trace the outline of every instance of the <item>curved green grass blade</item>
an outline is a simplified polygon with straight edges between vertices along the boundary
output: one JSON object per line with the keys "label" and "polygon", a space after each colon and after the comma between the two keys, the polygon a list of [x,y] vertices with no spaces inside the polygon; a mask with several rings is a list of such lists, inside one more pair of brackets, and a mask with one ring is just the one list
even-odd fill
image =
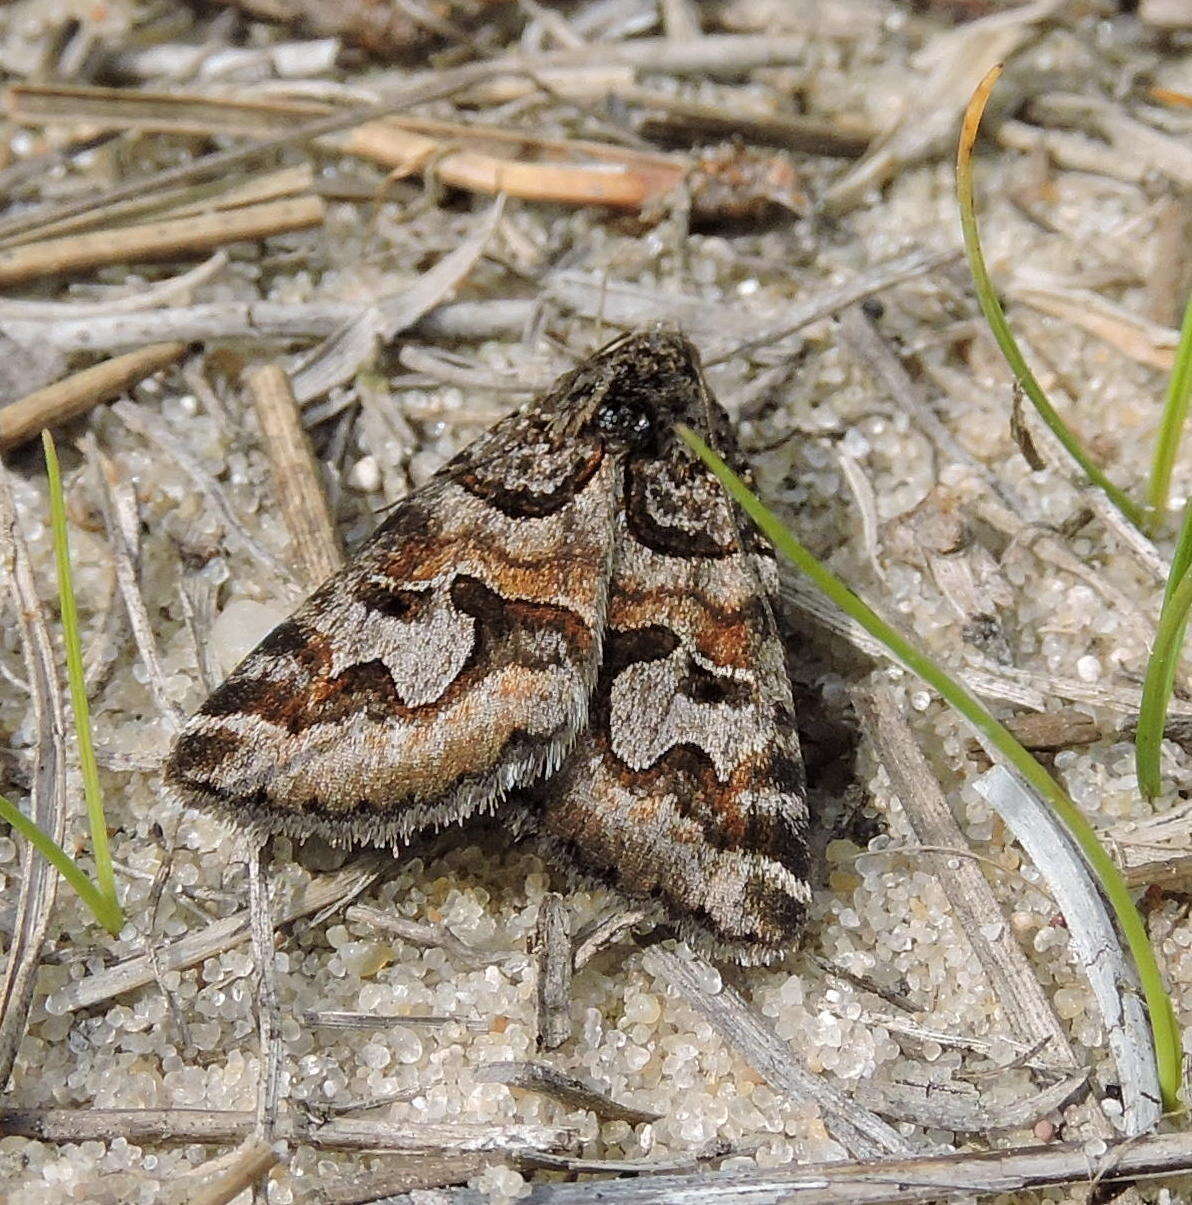
{"label": "curved green grass blade", "polygon": [[1040,415],[1090,481],[1101,489],[1133,526],[1144,529],[1148,513],[1118,488],[1090,458],[1074,434],[1051,404],[1026,361],[1011,331],[985,264],[976,221],[972,172],[972,150],[988,97],[1002,70],[999,64],[989,72],[978,86],[966,109],[957,153],[956,172],[957,193],[965,249],[981,309],[999,347],[1021,387]]}
{"label": "curved green grass blade", "polygon": [[114,934],[118,934],[123,924],[123,914],[114,900],[104,896],[75,862],[54,840],[4,796],[0,795],[0,817],[24,838],[53,865],[105,927]]}
{"label": "curved green grass blade", "polygon": [[[1119,870],[1097,838],[1095,830],[1042,765],[964,688],[878,615],[816,559],[704,441],[684,426],[678,433],[773,544],[831,600],[887,648],[890,654],[933,689],[1002,755],[1018,774],[1053,807],[1087,860],[1113,910],[1136,967],[1149,1013],[1164,1109],[1178,1111],[1183,1056],[1178,1025],[1144,925]],[[1192,602],[1192,577],[1187,577],[1189,598]]]}
{"label": "curved green grass blade", "polygon": [[[87,811],[99,894],[106,902],[105,916],[117,918],[114,932],[118,932],[123,920],[119,905],[110,851],[99,776],[91,736],[89,709],[84,678],[83,660],[70,561],[69,540],[60,470],[53,440],[48,430],[42,430],[43,445],[48,478],[51,524],[70,693]],[[113,929],[109,921],[104,921],[106,927]]]}
{"label": "curved green grass blade", "polygon": [[1184,313],[1172,373],[1169,381],[1164,410],[1160,424],[1148,490],[1150,517],[1149,527],[1153,533],[1162,522],[1167,510],[1172,474],[1192,398],[1192,295],[1190,295]]}
{"label": "curved green grass blade", "polygon": [[1140,790],[1148,798],[1154,798],[1162,792],[1160,765],[1161,749],[1171,696],[1188,625],[1187,605],[1181,610],[1181,590],[1192,583],[1192,504],[1192,500],[1186,505],[1180,534],[1172,563],[1156,635],[1148,662],[1135,740],[1136,771]]}

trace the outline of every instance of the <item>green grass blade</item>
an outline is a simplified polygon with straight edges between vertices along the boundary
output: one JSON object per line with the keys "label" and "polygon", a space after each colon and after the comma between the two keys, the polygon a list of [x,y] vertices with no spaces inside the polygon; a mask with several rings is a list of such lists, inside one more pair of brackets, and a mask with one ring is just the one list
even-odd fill
{"label": "green grass blade", "polygon": [[[1176,1018],[1144,926],[1121,874],[1097,838],[1095,830],[1050,774],[975,697],[880,617],[813,556],[787,528],[698,436],[683,426],[678,432],[691,449],[705,462],[735,500],[777,548],[830,599],[888,649],[891,654],[933,689],[1002,755],[1019,775],[1054,808],[1087,860],[1113,910],[1137,968],[1150,1019],[1164,1108],[1178,1111],[1182,1064],[1180,1036]],[[1187,591],[1192,597],[1192,577]]]}
{"label": "green grass blade", "polygon": [[84,791],[99,893],[110,906],[106,914],[120,916],[120,911],[110,851],[99,776],[92,742],[89,709],[85,686],[82,652],[70,561],[69,540],[60,470],[53,440],[48,430],[43,430],[42,437],[48,478],[52,536],[55,556],[68,677]]}
{"label": "green grass blade", "polygon": [[981,309],[997,343],[1019,384],[1042,418],[1092,483],[1101,489],[1132,525],[1140,529],[1145,527],[1148,517],[1146,510],[1133,501],[1106,476],[1087,454],[1077,438],[1051,404],[1026,361],[1012,333],[986,267],[976,222],[972,169],[972,151],[986,102],[1002,68],[999,64],[989,72],[975,91],[966,110],[957,154],[956,173],[957,192],[965,249]]}
{"label": "green grass blade", "polygon": [[1190,295],[1185,309],[1172,372],[1169,382],[1163,415],[1161,419],[1148,490],[1148,501],[1150,513],[1150,528],[1153,533],[1162,522],[1167,510],[1171,479],[1192,396],[1192,295]]}
{"label": "green grass blade", "polygon": [[114,934],[118,934],[123,924],[122,912],[115,901],[104,896],[75,862],[54,840],[4,796],[0,795],[0,817],[22,836],[52,864],[106,928]]}
{"label": "green grass blade", "polygon": [[1160,767],[1161,749],[1170,701],[1188,624],[1187,606],[1180,610],[1180,590],[1192,583],[1189,567],[1192,562],[1192,500],[1186,505],[1180,533],[1172,563],[1158,626],[1144,681],[1135,745],[1136,771],[1140,790],[1150,800],[1162,792]]}

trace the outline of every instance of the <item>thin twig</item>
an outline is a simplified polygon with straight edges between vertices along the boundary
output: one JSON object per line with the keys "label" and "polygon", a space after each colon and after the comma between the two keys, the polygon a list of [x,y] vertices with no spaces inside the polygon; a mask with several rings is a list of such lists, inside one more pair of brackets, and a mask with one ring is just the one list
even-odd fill
{"label": "thin twig", "polygon": [[523,958],[523,954],[511,951],[486,951],[462,942],[446,926],[413,920],[366,905],[353,905],[345,910],[345,919],[393,935],[410,944],[427,949],[442,949],[459,965],[467,970],[501,963],[513,958]]}
{"label": "thin twig", "polygon": [[659,1121],[662,1115],[618,1102],[596,1087],[561,1072],[545,1063],[535,1062],[494,1062],[477,1069],[475,1077],[480,1082],[499,1083],[520,1089],[540,1093],[559,1101],[571,1109],[589,1109],[603,1120],[621,1120],[634,1125]]}
{"label": "thin twig", "polygon": [[101,452],[93,434],[87,433],[82,442],[85,457],[94,470],[104,522],[115,565],[117,580],[131,629],[159,712],[176,732],[181,726],[183,717],[180,707],[169,695],[166,679],[149,615],[139,587],[137,550],[129,543],[129,532],[138,531],[140,520],[135,492],[130,482],[121,477],[113,462]]}
{"label": "thin twig", "polygon": [[537,968],[537,1023],[539,1048],[555,1049],[567,1041],[571,1034],[570,999],[572,960],[568,913],[562,896],[551,892],[544,895],[540,904],[535,941],[535,956]]}
{"label": "thin twig", "polygon": [[[198,342],[221,339],[284,340],[306,341],[327,337],[361,315],[362,305],[336,301],[289,303],[256,301],[202,304],[143,313],[117,313],[85,319],[76,317],[0,320],[0,331],[22,344],[46,344],[62,352],[101,351],[167,340]],[[510,299],[452,302],[436,306],[410,328],[422,338],[447,340],[519,337],[539,306],[536,300]]]}
{"label": "thin twig", "polygon": [[97,405],[120,395],[145,378],[177,361],[186,351],[186,343],[168,342],[148,346],[113,358],[78,372],[0,408],[0,452],[6,451],[36,437],[42,429],[60,426]]}
{"label": "thin twig", "polygon": [[277,989],[276,954],[274,943],[274,924],[270,905],[267,857],[264,844],[251,839],[248,852],[249,923],[251,942],[258,975],[257,1003],[259,1044],[259,1066],[254,1137],[265,1143],[272,1143],[276,1129],[281,1072],[282,1049],[280,1013]]}
{"label": "thin twig", "polygon": [[91,301],[40,301],[24,299],[0,299],[0,322],[11,320],[37,321],[42,320],[54,322],[75,319],[89,320],[103,315],[124,314],[153,309],[171,302],[176,296],[188,294],[218,274],[228,263],[228,254],[221,249],[201,263],[175,276],[150,284],[139,283],[132,291]]}
{"label": "thin twig", "polygon": [[[371,1150],[407,1154],[565,1149],[573,1144],[576,1134],[568,1127],[530,1124],[438,1123],[371,1121],[355,1118],[337,1118],[320,1122],[293,1115],[277,1119],[277,1139],[332,1150]],[[254,1130],[257,1116],[252,1111],[189,1109],[82,1109],[0,1108],[0,1135],[29,1137],[49,1142],[109,1141],[120,1138],[137,1145],[150,1142],[219,1144],[239,1141]]]}
{"label": "thin twig", "polygon": [[358,1012],[325,1010],[312,1010],[302,1013],[304,1023],[309,1027],[337,1030],[382,1030],[402,1027],[421,1028],[439,1028],[447,1025],[458,1024],[471,1031],[487,1032],[490,1024],[483,1019],[449,1015],[388,1015]]}
{"label": "thin twig", "polygon": [[475,1153],[423,1154],[407,1157],[388,1155],[380,1172],[366,1172],[334,1181],[321,1183],[311,1201],[318,1205],[382,1205],[391,1202],[411,1199],[408,1195],[420,1190],[441,1188],[463,1184],[490,1167],[507,1163],[507,1159],[499,1154],[479,1152]]}
{"label": "thin twig", "polygon": [[859,1085],[853,1099],[882,1116],[898,1122],[908,1122],[924,1128],[985,1135],[991,1131],[1028,1127],[1046,1115],[1066,1106],[1086,1090],[1090,1073],[1085,1070],[1035,1092],[1021,1095],[1007,1104],[997,1103],[963,1082],[935,1083],[883,1083],[870,1080]]}
{"label": "thin twig", "polygon": [[832,1084],[808,1071],[756,1010],[703,959],[686,960],[660,946],[652,946],[643,957],[643,968],[683,996],[772,1088],[796,1101],[812,1101],[820,1107],[826,1129],[856,1158],[871,1158],[886,1153],[910,1154],[913,1148],[909,1142],[889,1125],[864,1108],[852,1102]]}
{"label": "thin twig", "polygon": [[574,935],[572,961],[574,970],[579,971],[600,951],[626,937],[639,924],[648,919],[651,914],[649,909],[639,908],[624,908],[619,906],[597,917]]}
{"label": "thin twig", "polygon": [[[336,874],[321,876],[302,889],[294,900],[279,909],[275,919],[276,927],[282,928],[299,919],[347,902],[364,890],[385,870],[392,866],[392,858],[384,854],[376,854],[359,859]],[[249,937],[249,915],[246,909],[184,936],[159,949],[160,965],[167,971],[181,970],[198,964],[244,942]],[[87,1007],[153,982],[153,973],[147,956],[137,956],[71,984],[55,995],[55,1008],[64,1012]]]}
{"label": "thin twig", "polygon": [[[1012,929],[981,870],[966,859],[955,859],[953,865],[946,856],[928,855],[924,864],[936,875],[952,908],[958,934],[970,944],[988,979],[1013,1034],[1028,1045],[1046,1038],[1048,1055],[1058,1066],[1075,1068],[1079,1065],[1061,1024],[1013,934]],[[855,704],[917,840],[924,845],[968,849],[967,842],[890,689],[877,687],[854,692]]]}
{"label": "thin twig", "polygon": [[[791,1205],[876,1205],[972,1199],[975,1194],[1026,1200],[1047,1188],[1073,1184],[1086,1191],[1091,1181],[1101,1186],[1150,1177],[1180,1176],[1192,1171],[1192,1133],[1182,1131],[1133,1140],[1081,1142],[970,1152],[922,1155],[908,1158],[867,1158],[854,1162],[800,1164],[727,1172],[646,1176],[630,1180],[540,1184],[534,1188],[533,1205],[667,1205]],[[478,1194],[452,1198],[460,1205],[480,1205]]]}
{"label": "thin twig", "polygon": [[261,238],[322,224],[327,207],[320,196],[308,196],[247,206],[238,209],[52,239],[27,244],[0,251],[0,286],[104,265],[128,263],[183,254],[192,254],[230,243]]}
{"label": "thin twig", "polygon": [[309,440],[302,427],[300,412],[287,376],[280,366],[272,364],[260,368],[249,374],[248,385],[261,428],[263,448],[270,462],[282,515],[289,530],[298,578],[308,589],[314,589],[344,563],[344,552],[328,503],[319,468]]}
{"label": "thin twig", "polygon": [[269,1172],[279,1161],[279,1154],[271,1145],[256,1137],[248,1138],[235,1152],[229,1165],[222,1169],[215,1179],[188,1197],[186,1205],[227,1205],[244,1190],[262,1182]]}

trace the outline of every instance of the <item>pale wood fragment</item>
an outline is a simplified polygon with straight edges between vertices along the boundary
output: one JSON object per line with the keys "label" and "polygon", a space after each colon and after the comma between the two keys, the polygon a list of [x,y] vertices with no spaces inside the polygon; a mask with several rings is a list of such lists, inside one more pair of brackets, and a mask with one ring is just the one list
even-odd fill
{"label": "pale wood fragment", "polygon": [[324,221],[326,206],[321,196],[310,195],[246,206],[237,209],[43,240],[0,251],[0,286],[101,266],[192,254],[230,243],[261,238],[318,225]]}
{"label": "pale wood fragment", "polygon": [[[391,855],[376,853],[358,859],[336,874],[319,876],[302,889],[293,900],[277,909],[275,926],[281,928],[302,917],[318,913],[352,899],[372,883],[383,870],[392,865]],[[159,948],[157,955],[162,971],[183,970],[243,943],[249,937],[249,913],[242,910]],[[134,957],[71,984],[55,996],[55,1007],[64,1012],[90,1006],[153,982],[154,976],[150,959],[143,955]]]}
{"label": "pale wood fragment", "polygon": [[571,940],[568,915],[562,896],[554,892],[545,894],[540,904],[534,951],[537,968],[538,1045],[544,1049],[555,1049],[567,1041],[571,1034],[570,997],[572,970]]}
{"label": "pale wood fragment", "polygon": [[186,344],[180,340],[151,345],[108,359],[31,393],[0,408],[0,452],[7,451],[36,437],[42,429],[58,427],[103,402],[118,396],[140,381],[180,359],[186,350]]}
{"label": "pale wood fragment", "polygon": [[910,1154],[913,1149],[912,1143],[866,1108],[853,1102],[831,1082],[808,1071],[760,1013],[753,1009],[734,987],[724,983],[718,971],[701,958],[685,959],[661,946],[652,946],[643,957],[643,968],[677,990],[771,1087],[797,1101],[812,1101],[819,1105],[827,1131],[856,1158],[873,1158],[886,1153]]}
{"label": "pale wood fragment", "polygon": [[[434,1123],[376,1121],[342,1117],[320,1122],[292,1114],[278,1119],[276,1138],[326,1149],[349,1150],[374,1150],[407,1154],[565,1149],[574,1142],[575,1132],[567,1127],[530,1124]],[[29,1137],[48,1142],[110,1141],[119,1137],[133,1144],[152,1142],[192,1142],[216,1144],[240,1141],[254,1128],[256,1116],[254,1111],[189,1109],[84,1109],[0,1108],[0,1135]]]}
{"label": "pale wood fragment", "polygon": [[312,590],[344,564],[344,551],[323,487],[320,469],[309,440],[302,426],[301,413],[285,372],[279,365],[269,364],[249,373],[248,384],[261,429],[262,446],[270,463],[281,513],[290,534],[297,576],[305,587]]}
{"label": "pale wood fragment", "polygon": [[232,1162],[206,1185],[196,1191],[187,1198],[187,1205],[227,1205],[243,1191],[261,1180],[279,1161],[278,1152],[268,1143],[256,1138],[249,1138],[235,1152]]}
{"label": "pale wood fragment", "polygon": [[481,1082],[499,1083],[552,1097],[570,1108],[588,1109],[604,1120],[621,1120],[636,1125],[660,1120],[662,1115],[618,1102],[599,1088],[561,1072],[545,1063],[528,1062],[495,1062],[478,1069],[474,1078]]}

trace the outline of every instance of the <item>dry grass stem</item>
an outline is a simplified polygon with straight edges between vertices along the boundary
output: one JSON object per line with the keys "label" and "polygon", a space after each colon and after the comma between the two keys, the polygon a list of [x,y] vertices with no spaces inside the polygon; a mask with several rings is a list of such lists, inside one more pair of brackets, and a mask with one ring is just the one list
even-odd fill
{"label": "dry grass stem", "polygon": [[[7,320],[0,314],[0,331],[23,343],[46,344],[64,352],[108,350],[171,339],[189,342],[234,339],[267,342],[275,340],[306,341],[327,337],[361,315],[362,305],[337,301],[319,301],[307,303],[264,302],[207,304],[141,313],[102,314],[90,319],[72,314],[59,318],[48,310],[41,318]],[[537,301],[514,299],[452,302],[434,306],[410,328],[423,338],[475,340],[520,336],[537,307]],[[48,308],[62,303],[44,303]]]}
{"label": "dry grass stem", "polygon": [[[301,918],[318,914],[347,903],[370,885],[393,861],[385,855],[378,854],[360,858],[338,873],[317,877],[291,901],[277,909],[275,923],[279,930]],[[242,910],[158,948],[158,955],[163,971],[184,970],[239,945],[249,938],[249,912]],[[86,977],[62,990],[57,998],[56,1007],[69,1011],[85,1008],[144,986],[153,981],[153,971],[147,956],[138,956]]]}
{"label": "dry grass stem", "polygon": [[90,301],[40,301],[24,299],[0,299],[0,327],[8,320],[58,322],[76,319],[90,320],[99,316],[150,310],[189,293],[217,276],[228,264],[228,255],[222,249],[198,265],[174,276],[152,283],[139,282],[120,294]]}
{"label": "dry grass stem", "polygon": [[1179,335],[1177,328],[1162,326],[1110,303],[1088,290],[1018,285],[1009,290],[1011,295],[1034,308],[1084,329],[1139,362],[1164,372],[1171,371]]}
{"label": "dry grass stem", "polygon": [[116,578],[132,633],[160,714],[174,730],[180,729],[183,718],[181,710],[170,694],[151,620],[139,584],[139,550],[137,542],[140,524],[139,508],[133,485],[101,451],[93,435],[88,433],[83,442],[86,458],[93,467],[105,527],[115,567]]}
{"label": "dry grass stem", "polygon": [[1087,1091],[1089,1071],[1083,1071],[1022,1097],[1007,1105],[996,1104],[970,1084],[954,1083],[945,1086],[927,1083],[885,1083],[872,1081],[858,1085],[854,1098],[856,1102],[893,1121],[910,1123],[926,1128],[973,1134],[986,1134],[992,1131],[1027,1128],[1046,1115],[1062,1109]]}
{"label": "dry grass stem", "polygon": [[602,950],[630,936],[634,928],[648,919],[650,915],[649,909],[618,906],[596,918],[574,935],[572,961],[574,970],[578,971]]}
{"label": "dry grass stem", "polygon": [[264,238],[276,234],[321,225],[325,216],[325,203],[319,196],[307,196],[246,206],[237,209],[118,228],[112,230],[53,238],[0,251],[0,285],[11,285],[48,276],[80,271],[93,267],[194,254],[234,242]]}
{"label": "dry grass stem", "polygon": [[620,1120],[632,1125],[655,1122],[661,1119],[660,1114],[622,1104],[592,1085],[565,1074],[546,1064],[537,1062],[493,1062],[478,1069],[476,1077],[481,1082],[499,1083],[551,1097],[571,1109],[589,1109],[603,1120]]}
{"label": "dry grass stem", "polygon": [[1105,1026],[1108,1046],[1114,1059],[1121,1088],[1126,1133],[1136,1136],[1152,1131],[1162,1112],[1155,1054],[1142,1000],[1134,985],[1135,975],[1106,905],[1074,843],[1052,810],[999,764],[973,784],[983,797],[998,811],[1042,875],[1058,905],[1071,935],[1071,949],[1082,965]]}
{"label": "dry grass stem", "polygon": [[345,919],[394,936],[405,942],[426,949],[443,949],[458,964],[465,968],[477,968],[503,962],[523,955],[499,951],[489,952],[464,943],[444,926],[410,919],[366,905],[353,905],[345,910]]}
{"label": "dry grass stem", "polygon": [[[958,929],[966,938],[987,974],[1008,1026],[1021,1040],[1038,1049],[1058,1067],[1080,1069],[1080,1063],[1059,1019],[978,864],[969,859],[928,854],[927,865],[933,869],[953,909]],[[969,846],[892,693],[887,689],[876,688],[855,692],[856,704],[917,839],[924,845],[963,849]],[[1107,1118],[1098,1111],[1091,1114],[1087,1125],[1096,1136],[1107,1137],[1115,1131]]]}
{"label": "dry grass stem", "polygon": [[775,1033],[763,1016],[750,1006],[735,988],[723,982],[719,972],[701,958],[686,960],[658,945],[647,949],[642,965],[661,982],[677,991],[772,1088],[796,1101],[812,1101],[819,1106],[826,1129],[855,1158],[871,1158],[890,1153],[911,1154],[911,1143],[870,1111],[854,1103],[829,1081],[809,1072]]}
{"label": "dry grass stem", "polygon": [[842,1205],[882,1205],[906,1202],[969,1201],[976,1195],[1008,1195],[1021,1200],[1048,1188],[1070,1185],[1086,1194],[1090,1185],[1108,1186],[1151,1177],[1178,1176],[1192,1172],[1192,1136],[1187,1131],[1138,1139],[1063,1143],[971,1152],[921,1155],[905,1158],[868,1158],[852,1162],[802,1163],[776,1168],[689,1175],[656,1175],[612,1182],[537,1184],[533,1199],[537,1205],[701,1205],[713,1198],[720,1205]]}
{"label": "dry grass stem", "polygon": [[769,113],[740,108],[695,103],[644,89],[617,89],[616,96],[652,111],[638,122],[638,129],[649,138],[669,142],[676,140],[691,141],[726,138],[740,138],[748,143],[779,147],[808,154],[855,158],[863,154],[874,135],[860,120],[831,122],[794,113],[779,112]]}
{"label": "dry grass stem", "polygon": [[538,1043],[540,1049],[552,1050],[562,1045],[571,1037],[570,998],[571,994],[572,960],[569,916],[563,898],[556,893],[551,892],[544,895],[540,904],[535,943]]}
{"label": "dry grass stem", "polygon": [[[979,867],[968,859],[952,859],[942,855],[928,855],[925,863],[938,878],[952,908],[958,932],[967,940],[986,974],[1003,1011],[1005,1023],[1020,1040],[1031,1045],[1046,1040],[1045,1054],[1060,1068],[1074,1068],[1079,1065],[1062,1026],[1023,951],[1015,939],[1008,920]],[[854,693],[857,708],[918,842],[925,845],[967,849],[967,842],[891,691],[874,687]]]}
{"label": "dry grass stem", "polygon": [[101,403],[123,394],[133,385],[179,360],[185,352],[186,344],[178,341],[147,346],[84,369],[0,408],[0,453],[9,450],[38,436],[42,429],[58,427]]}
{"label": "dry grass stem", "polygon": [[227,1205],[243,1191],[261,1181],[279,1161],[279,1155],[271,1145],[257,1138],[249,1138],[237,1149],[229,1166],[220,1171],[208,1184],[194,1192],[187,1198],[186,1205]]}
{"label": "dry grass stem", "polygon": [[[342,1117],[321,1122],[294,1115],[278,1117],[276,1139],[309,1144],[322,1149],[414,1154],[565,1149],[575,1142],[575,1132],[566,1127],[525,1124],[506,1125],[372,1121]],[[71,1142],[125,1140],[130,1143],[169,1142],[220,1144],[238,1142],[250,1134],[256,1125],[256,1113],[249,1111],[190,1109],[36,1109],[0,1108],[0,1136],[20,1135],[48,1142]]]}
{"label": "dry grass stem", "polygon": [[387,1156],[383,1171],[361,1174],[321,1184],[314,1199],[317,1205],[368,1205],[402,1199],[403,1195],[417,1191],[463,1184],[489,1167],[507,1163],[505,1158],[484,1153],[462,1154],[424,1155],[409,1157]]}
{"label": "dry grass stem", "polygon": [[259,1044],[258,1055],[259,1061],[254,1136],[265,1144],[273,1141],[277,1123],[283,1049],[274,939],[274,924],[269,893],[268,862],[264,844],[254,842],[248,847],[249,929],[257,975],[256,1002]]}
{"label": "dry grass stem", "polygon": [[281,366],[270,364],[255,370],[246,378],[261,428],[262,446],[268,458],[275,483],[275,496],[282,502],[281,513],[289,531],[299,581],[312,590],[343,565],[344,553],[323,485],[321,471],[301,422],[301,415],[287,376]]}
{"label": "dry grass stem", "polygon": [[309,1011],[303,1014],[303,1020],[307,1027],[343,1030],[383,1030],[406,1026],[416,1028],[435,1028],[455,1024],[462,1025],[465,1029],[476,1032],[486,1032],[489,1028],[489,1023],[483,1019],[444,1015],[382,1015],[371,1013],[336,1011]]}

